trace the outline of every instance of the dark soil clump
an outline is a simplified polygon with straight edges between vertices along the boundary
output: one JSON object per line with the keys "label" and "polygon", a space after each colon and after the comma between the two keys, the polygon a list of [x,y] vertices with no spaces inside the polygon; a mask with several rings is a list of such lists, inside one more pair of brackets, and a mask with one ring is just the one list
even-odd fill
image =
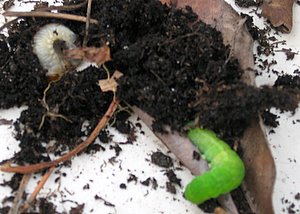
{"label": "dark soil clump", "polygon": [[219,207],[220,205],[216,199],[212,199],[208,201],[207,201],[200,205],[199,204],[199,208],[205,212],[209,213],[213,213],[216,207]]}
{"label": "dark soil clump", "polygon": [[165,174],[168,178],[170,182],[174,183],[175,184],[176,184],[181,187],[181,179],[179,179],[173,170],[168,170]]}
{"label": "dark soil clump", "polygon": [[14,174],[12,178],[10,179],[12,180],[6,181],[0,184],[2,186],[9,186],[12,190],[12,192],[14,192],[18,190],[19,186],[20,183],[22,179],[22,175],[20,174]]}
{"label": "dark soil clump", "polygon": [[290,89],[294,89],[299,91],[300,89],[300,76],[296,75],[289,75],[288,74],[279,76],[278,77],[274,84],[275,87],[280,87]]}
{"label": "dark soil clump", "polygon": [[53,203],[49,202],[46,198],[42,198],[38,200],[39,213],[41,214],[58,213],[56,210],[56,206]]}
{"label": "dark soil clump", "polygon": [[264,87],[260,89],[239,84],[227,86],[213,88],[199,97],[199,101],[197,105],[199,117],[199,119],[203,125],[219,133],[224,137],[229,140],[229,142],[237,136],[242,136],[244,129],[250,125],[251,120],[250,118],[254,119],[258,116],[257,112],[262,112],[266,109],[273,107],[279,108],[287,111],[291,111],[297,108],[298,102],[297,98],[292,96],[287,92],[274,88]]}
{"label": "dark soil clump", "polygon": [[242,189],[240,187],[231,192],[231,197],[232,195],[233,200],[237,202],[237,208],[239,213],[244,214],[256,214],[252,212],[251,209],[248,204]]}
{"label": "dark soil clump", "polygon": [[260,6],[263,2],[262,0],[235,0],[235,4],[239,6],[239,7],[243,7],[246,8],[256,6],[256,7]]}
{"label": "dark soil clump", "polygon": [[269,111],[265,111],[262,113],[262,117],[264,124],[272,127],[276,127],[280,124],[279,123],[277,120],[278,116],[274,114]]}
{"label": "dark soil clump", "polygon": [[[54,141],[56,145],[54,150],[57,156],[62,151],[73,148],[77,145],[78,139],[82,136],[88,135],[93,129],[108,107],[112,99],[112,93],[101,93],[100,89],[96,82],[100,79],[105,78],[106,73],[102,70],[94,67],[90,67],[81,72],[71,73],[64,75],[60,81],[52,85],[47,94],[46,104],[50,107],[48,112],[41,100],[36,99],[35,103],[26,110],[22,112],[17,124],[16,125],[19,131],[25,126],[24,133],[19,134],[17,138],[21,141],[20,146],[22,150],[15,157],[17,162],[21,163],[25,160],[29,163],[35,163],[43,161],[49,161],[48,157],[44,155],[48,153],[47,148],[40,143]],[[89,121],[89,127],[84,132],[81,127],[85,121]],[[49,111],[55,114],[61,115],[61,117],[49,116],[45,116]]]}
{"label": "dark soil clump", "polygon": [[159,151],[155,152],[153,152],[151,156],[151,161],[152,163],[161,167],[168,168],[173,166],[173,163],[171,157],[168,156]]}

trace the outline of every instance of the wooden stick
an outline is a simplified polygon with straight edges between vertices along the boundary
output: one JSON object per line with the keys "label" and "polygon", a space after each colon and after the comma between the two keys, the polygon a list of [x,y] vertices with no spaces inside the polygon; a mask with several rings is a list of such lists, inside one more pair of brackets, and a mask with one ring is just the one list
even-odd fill
{"label": "wooden stick", "polygon": [[[40,17],[53,18],[70,20],[82,22],[86,22],[87,21],[86,17],[70,14],[60,13],[56,13],[40,11],[23,12],[7,11],[2,14],[3,16],[7,16],[9,17],[13,16],[18,17]],[[90,23],[97,24],[98,22],[98,21],[94,19],[90,19]]]}
{"label": "wooden stick", "polygon": [[86,24],[85,33],[83,41],[83,47],[86,47],[88,40],[89,31],[90,21],[91,10],[92,0],[88,0],[87,11],[86,20],[87,18]]}
{"label": "wooden stick", "polygon": [[93,131],[90,135],[84,142],[80,144],[68,153],[57,159],[53,161],[49,162],[40,163],[26,166],[11,166],[6,164],[0,167],[0,171],[17,173],[24,174],[33,173],[41,170],[47,168],[55,166],[61,162],[63,162],[69,160],[69,159],[77,154],[82,151],[91,144],[98,135],[102,129],[106,126],[116,109],[118,104],[118,101],[114,98],[104,116],[100,119],[97,125]]}
{"label": "wooden stick", "polygon": [[78,9],[84,6],[85,6],[87,1],[84,1],[84,2],[72,5],[55,6],[43,7],[41,7],[34,10],[37,11],[44,11],[59,10],[63,10],[67,11],[74,10]]}
{"label": "wooden stick", "polygon": [[9,214],[13,214],[20,213],[19,210],[21,203],[21,199],[22,201],[23,194],[28,183],[31,175],[29,174],[25,174],[27,175],[24,175],[20,183],[18,191],[16,195],[12,206],[8,213]]}
{"label": "wooden stick", "polygon": [[23,207],[21,211],[21,213],[26,213],[27,209],[29,209],[32,204],[36,198],[38,194],[45,184],[48,179],[54,170],[55,168],[54,166],[50,168],[47,173],[44,174],[44,175],[38,184],[34,191],[30,196],[28,200],[26,201],[24,206]]}

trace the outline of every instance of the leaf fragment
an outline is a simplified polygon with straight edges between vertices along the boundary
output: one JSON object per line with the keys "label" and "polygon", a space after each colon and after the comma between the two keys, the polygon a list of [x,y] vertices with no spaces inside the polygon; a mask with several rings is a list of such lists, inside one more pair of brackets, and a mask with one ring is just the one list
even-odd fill
{"label": "leaf fragment", "polygon": [[103,46],[99,48],[95,47],[84,47],[76,48],[68,50],[65,51],[65,58],[69,60],[86,60],[95,63],[99,66],[103,65],[106,62],[111,60],[110,52],[110,48],[106,45]]}
{"label": "leaf fragment", "polygon": [[280,31],[285,33],[289,33],[292,29],[293,19],[293,9],[292,11],[294,0],[283,0],[285,1],[279,0],[265,0],[262,6],[262,15],[271,22],[272,25]]}
{"label": "leaf fragment", "polygon": [[123,77],[123,73],[119,72],[121,71],[116,70],[112,76],[111,78],[99,80],[99,82],[98,83],[102,91],[105,92],[109,91],[116,92],[117,90],[117,88],[118,84],[116,80],[120,78],[122,75]]}

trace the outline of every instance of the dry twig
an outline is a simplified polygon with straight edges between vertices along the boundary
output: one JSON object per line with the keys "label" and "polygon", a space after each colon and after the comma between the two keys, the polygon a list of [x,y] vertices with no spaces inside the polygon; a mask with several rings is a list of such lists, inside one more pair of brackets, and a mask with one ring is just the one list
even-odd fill
{"label": "dry twig", "polygon": [[58,11],[60,10],[69,11],[78,9],[86,5],[86,1],[83,2],[78,4],[70,5],[57,6],[41,7],[34,10],[37,11],[45,11],[58,10]]}
{"label": "dry twig", "polygon": [[43,187],[46,182],[54,170],[55,168],[54,166],[50,168],[47,173],[44,174],[44,175],[38,184],[34,191],[30,196],[28,200],[26,201],[24,206],[23,207],[21,211],[21,213],[25,213],[30,207],[36,198],[36,197],[40,191]]}
{"label": "dry twig", "polygon": [[86,47],[88,40],[89,31],[90,21],[91,10],[92,0],[88,0],[87,11],[86,20],[87,18],[86,24],[85,33],[83,41],[83,45],[81,46]]}
{"label": "dry twig", "polygon": [[24,175],[20,183],[18,191],[16,195],[12,206],[11,209],[10,209],[8,214],[14,214],[19,213],[19,209],[21,204],[23,194],[27,185],[27,184],[29,181],[31,175],[29,174],[25,174],[27,175]]}
{"label": "dry twig", "polygon": [[[22,12],[10,11],[8,11],[3,13],[3,16],[12,17],[42,17],[53,18],[70,20],[82,22],[86,22],[87,21],[86,17],[70,14],[60,13],[56,13],[40,11]],[[98,21],[94,19],[90,19],[90,23],[97,24],[98,22]]]}

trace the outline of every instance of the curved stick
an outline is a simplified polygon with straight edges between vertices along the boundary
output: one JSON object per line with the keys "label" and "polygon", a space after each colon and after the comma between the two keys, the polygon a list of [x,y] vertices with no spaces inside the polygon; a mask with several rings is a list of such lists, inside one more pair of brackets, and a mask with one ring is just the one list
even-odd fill
{"label": "curved stick", "polygon": [[118,101],[114,99],[113,100],[110,105],[104,116],[102,117],[93,131],[90,135],[84,142],[80,144],[68,153],[57,159],[53,161],[29,165],[27,166],[13,166],[6,164],[0,167],[0,171],[17,173],[24,174],[33,173],[39,171],[43,169],[48,168],[55,166],[61,162],[67,161],[68,160],[83,150],[91,144],[98,135],[100,132],[106,125],[112,116],[115,111],[117,107]]}

